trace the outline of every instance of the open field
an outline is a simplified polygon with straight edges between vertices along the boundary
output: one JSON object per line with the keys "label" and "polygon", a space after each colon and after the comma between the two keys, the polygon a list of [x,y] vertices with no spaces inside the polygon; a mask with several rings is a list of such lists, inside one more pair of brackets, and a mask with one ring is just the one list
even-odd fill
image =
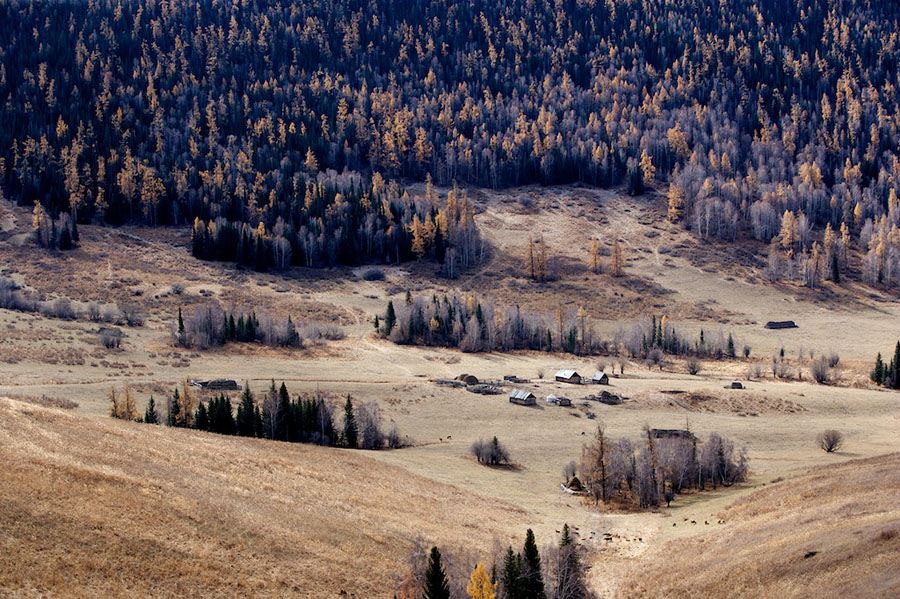
{"label": "open field", "polygon": [[[256,539],[248,531],[226,555],[239,562],[258,539],[276,539],[246,560],[250,565],[303,563],[297,572],[278,565],[272,577],[227,584],[225,594],[293,592],[293,580],[317,580],[325,563],[349,577],[322,588],[331,592],[352,584],[366,596],[381,596],[406,555],[378,555],[378,547],[405,546],[416,533],[440,543],[511,541],[533,526],[540,545],[552,541],[563,521],[578,527],[582,542],[593,551],[591,579],[596,589],[619,595],[630,563],[659,565],[666,544],[704,533],[690,544],[721,542],[762,523],[732,513],[759,487],[777,478],[798,476],[809,469],[900,450],[900,395],[873,387],[865,378],[876,351],[890,352],[897,337],[897,302],[854,283],[817,291],[765,284],[757,274],[762,248],[747,243],[735,257],[664,222],[659,199],[635,200],[596,190],[568,187],[473,193],[490,250],[490,261],[453,282],[435,278],[433,263],[386,267],[386,281],[363,282],[357,269],[256,273],[189,257],[186,230],[81,227],[82,247],[62,255],[35,250],[26,239],[28,212],[11,206],[0,242],[2,271],[43,297],[141,306],[149,314],[144,327],[125,327],[122,348],[110,351],[97,344],[97,324],[0,310],[0,395],[61,397],[79,402],[79,416],[3,401],[3,462],[22,461],[8,476],[25,479],[46,502],[28,514],[64,513],[49,498],[68,484],[78,489],[69,507],[84,524],[77,534],[110,543],[132,529],[96,529],[104,511],[127,497],[134,512],[156,520],[167,504],[179,507],[171,544],[155,553],[158,565],[174,555],[205,559],[227,540],[227,526],[217,518],[208,537],[198,538],[190,514],[215,509],[209,497],[223,496],[227,515],[247,514],[242,530],[249,531],[253,522],[275,527]],[[699,376],[689,376],[678,359],[659,370],[632,362],[609,389],[628,398],[621,406],[580,403],[595,388],[566,386],[551,380],[556,368],[572,367],[587,375],[612,360],[538,353],[466,354],[454,350],[397,346],[372,334],[372,318],[383,312],[387,299],[402,301],[407,289],[423,294],[450,292],[484,294],[540,312],[585,305],[598,332],[607,335],[643,315],[667,315],[688,331],[722,329],[752,347],[751,359],[705,363]],[[221,377],[247,381],[256,392],[284,380],[291,392],[379,400],[385,421],[393,421],[415,444],[404,450],[363,454],[235,439],[116,423],[105,418],[109,387],[130,384],[136,391],[140,410],[151,392],[159,400],[183,379]],[[671,508],[642,514],[602,513],[559,490],[563,465],[577,458],[596,426],[588,411],[604,422],[609,436],[638,438],[642,427],[691,428],[702,436],[715,430],[749,451],[752,479],[742,487],[677,497]],[[212,299],[229,306],[342,325],[348,337],[292,351],[239,344],[200,353],[172,347],[173,315]],[[489,380],[515,373],[539,397],[537,408],[510,405],[505,395],[481,396],[433,383],[466,372]],[[308,548],[320,555],[314,564],[300,550],[302,516],[284,506],[308,504],[337,493],[349,493],[341,505],[365,507],[349,520],[344,512],[323,514]],[[543,233],[556,257],[557,281],[538,286],[522,277],[520,258],[527,233]],[[609,230],[624,239],[627,260],[625,278],[590,274],[586,266],[591,234],[610,242]],[[838,385],[815,385],[796,357],[800,349],[840,353],[842,374]],[[497,434],[519,468],[498,471],[480,466],[467,453],[472,441]],[[804,372],[803,382],[775,381],[766,367],[780,347]],[[848,439],[844,451],[827,455],[814,446],[817,432],[838,427]],[[35,569],[34,584],[44,576],[45,563],[6,561],[0,574]],[[746,391],[722,388],[760,362],[764,378],[748,382]],[[84,582],[85,595],[104,593],[103,565],[79,565],[100,573]],[[29,525],[21,497],[9,496],[7,521]],[[126,581],[136,593],[179,593],[178,586],[144,587],[137,578]],[[702,522],[730,514],[715,531],[680,526],[685,518]],[[769,319],[794,319],[799,329],[770,332],[761,326]],[[22,528],[24,555],[37,555],[47,549]],[[576,400],[572,409],[544,405],[550,392]],[[265,493],[251,493],[253,475],[271,479]],[[400,502],[417,511],[407,521],[393,520]],[[362,561],[376,573],[372,579],[351,578]],[[343,551],[328,548],[330,540],[355,533]],[[288,512],[288,532],[267,522]],[[105,507],[90,511],[91,485]],[[318,488],[291,481],[326,478]],[[187,554],[177,553],[185,538],[194,539]],[[188,580],[201,574],[179,565]]]}

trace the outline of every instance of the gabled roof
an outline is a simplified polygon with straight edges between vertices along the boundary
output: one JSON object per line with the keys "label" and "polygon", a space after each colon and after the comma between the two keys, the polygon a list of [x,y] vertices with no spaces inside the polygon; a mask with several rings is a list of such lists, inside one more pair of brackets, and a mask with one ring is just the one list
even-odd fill
{"label": "gabled roof", "polygon": [[605,377],[608,378],[608,375],[603,371],[597,371],[592,377],[592,379],[597,380],[601,379]]}
{"label": "gabled roof", "polygon": [[556,377],[569,379],[578,374],[575,370],[565,369],[558,371],[555,376]]}
{"label": "gabled roof", "polygon": [[509,397],[511,399],[517,399],[521,400],[528,399],[534,397],[533,393],[523,390],[515,389],[510,392]]}

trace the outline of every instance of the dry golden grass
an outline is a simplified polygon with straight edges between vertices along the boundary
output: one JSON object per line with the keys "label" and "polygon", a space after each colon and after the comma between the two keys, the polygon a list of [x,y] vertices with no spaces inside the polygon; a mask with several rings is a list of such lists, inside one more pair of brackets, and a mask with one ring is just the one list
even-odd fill
{"label": "dry golden grass", "polygon": [[900,597],[900,513],[896,495],[900,485],[900,453],[819,468],[811,473],[747,494],[718,515],[726,524],[710,523],[714,531],[661,544],[632,567],[630,573],[620,585],[618,595],[628,597]]}
{"label": "dry golden grass", "polygon": [[527,515],[515,507],[377,463],[358,452],[227,437],[124,422],[0,399],[0,580],[0,595],[48,595],[86,597],[137,596],[287,596],[310,597],[336,596],[343,589],[362,597],[390,597],[415,534],[444,545],[488,549],[495,535],[519,534]]}

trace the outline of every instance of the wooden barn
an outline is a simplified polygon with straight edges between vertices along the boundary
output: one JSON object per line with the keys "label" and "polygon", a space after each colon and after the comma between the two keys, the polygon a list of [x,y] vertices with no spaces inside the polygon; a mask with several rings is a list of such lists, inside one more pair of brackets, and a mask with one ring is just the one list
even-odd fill
{"label": "wooden barn", "polygon": [[590,381],[592,384],[609,385],[610,383],[609,375],[602,371],[598,371],[591,377]]}
{"label": "wooden barn", "polygon": [[514,404],[530,406],[536,405],[536,398],[534,394],[528,391],[515,389],[509,393],[509,401]]}
{"label": "wooden barn", "polygon": [[576,371],[572,370],[563,369],[558,371],[555,375],[556,381],[561,382],[580,385],[582,382],[582,378]]}

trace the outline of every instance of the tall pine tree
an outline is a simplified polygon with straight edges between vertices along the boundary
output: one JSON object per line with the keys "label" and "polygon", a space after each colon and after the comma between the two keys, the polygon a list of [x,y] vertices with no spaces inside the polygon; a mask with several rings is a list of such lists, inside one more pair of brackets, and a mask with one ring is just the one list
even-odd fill
{"label": "tall pine tree", "polygon": [[545,599],[546,597],[541,567],[541,560],[532,529],[527,529],[526,536],[522,556],[522,564],[523,568],[522,575],[523,599]]}
{"label": "tall pine tree", "polygon": [[355,417],[352,401],[350,395],[348,394],[344,409],[344,441],[347,447],[354,448],[358,447],[358,429]]}
{"label": "tall pine tree", "polygon": [[423,590],[423,599],[449,599],[450,595],[449,584],[441,560],[441,555],[437,547],[432,547],[429,557],[427,568],[425,574],[425,580]]}

